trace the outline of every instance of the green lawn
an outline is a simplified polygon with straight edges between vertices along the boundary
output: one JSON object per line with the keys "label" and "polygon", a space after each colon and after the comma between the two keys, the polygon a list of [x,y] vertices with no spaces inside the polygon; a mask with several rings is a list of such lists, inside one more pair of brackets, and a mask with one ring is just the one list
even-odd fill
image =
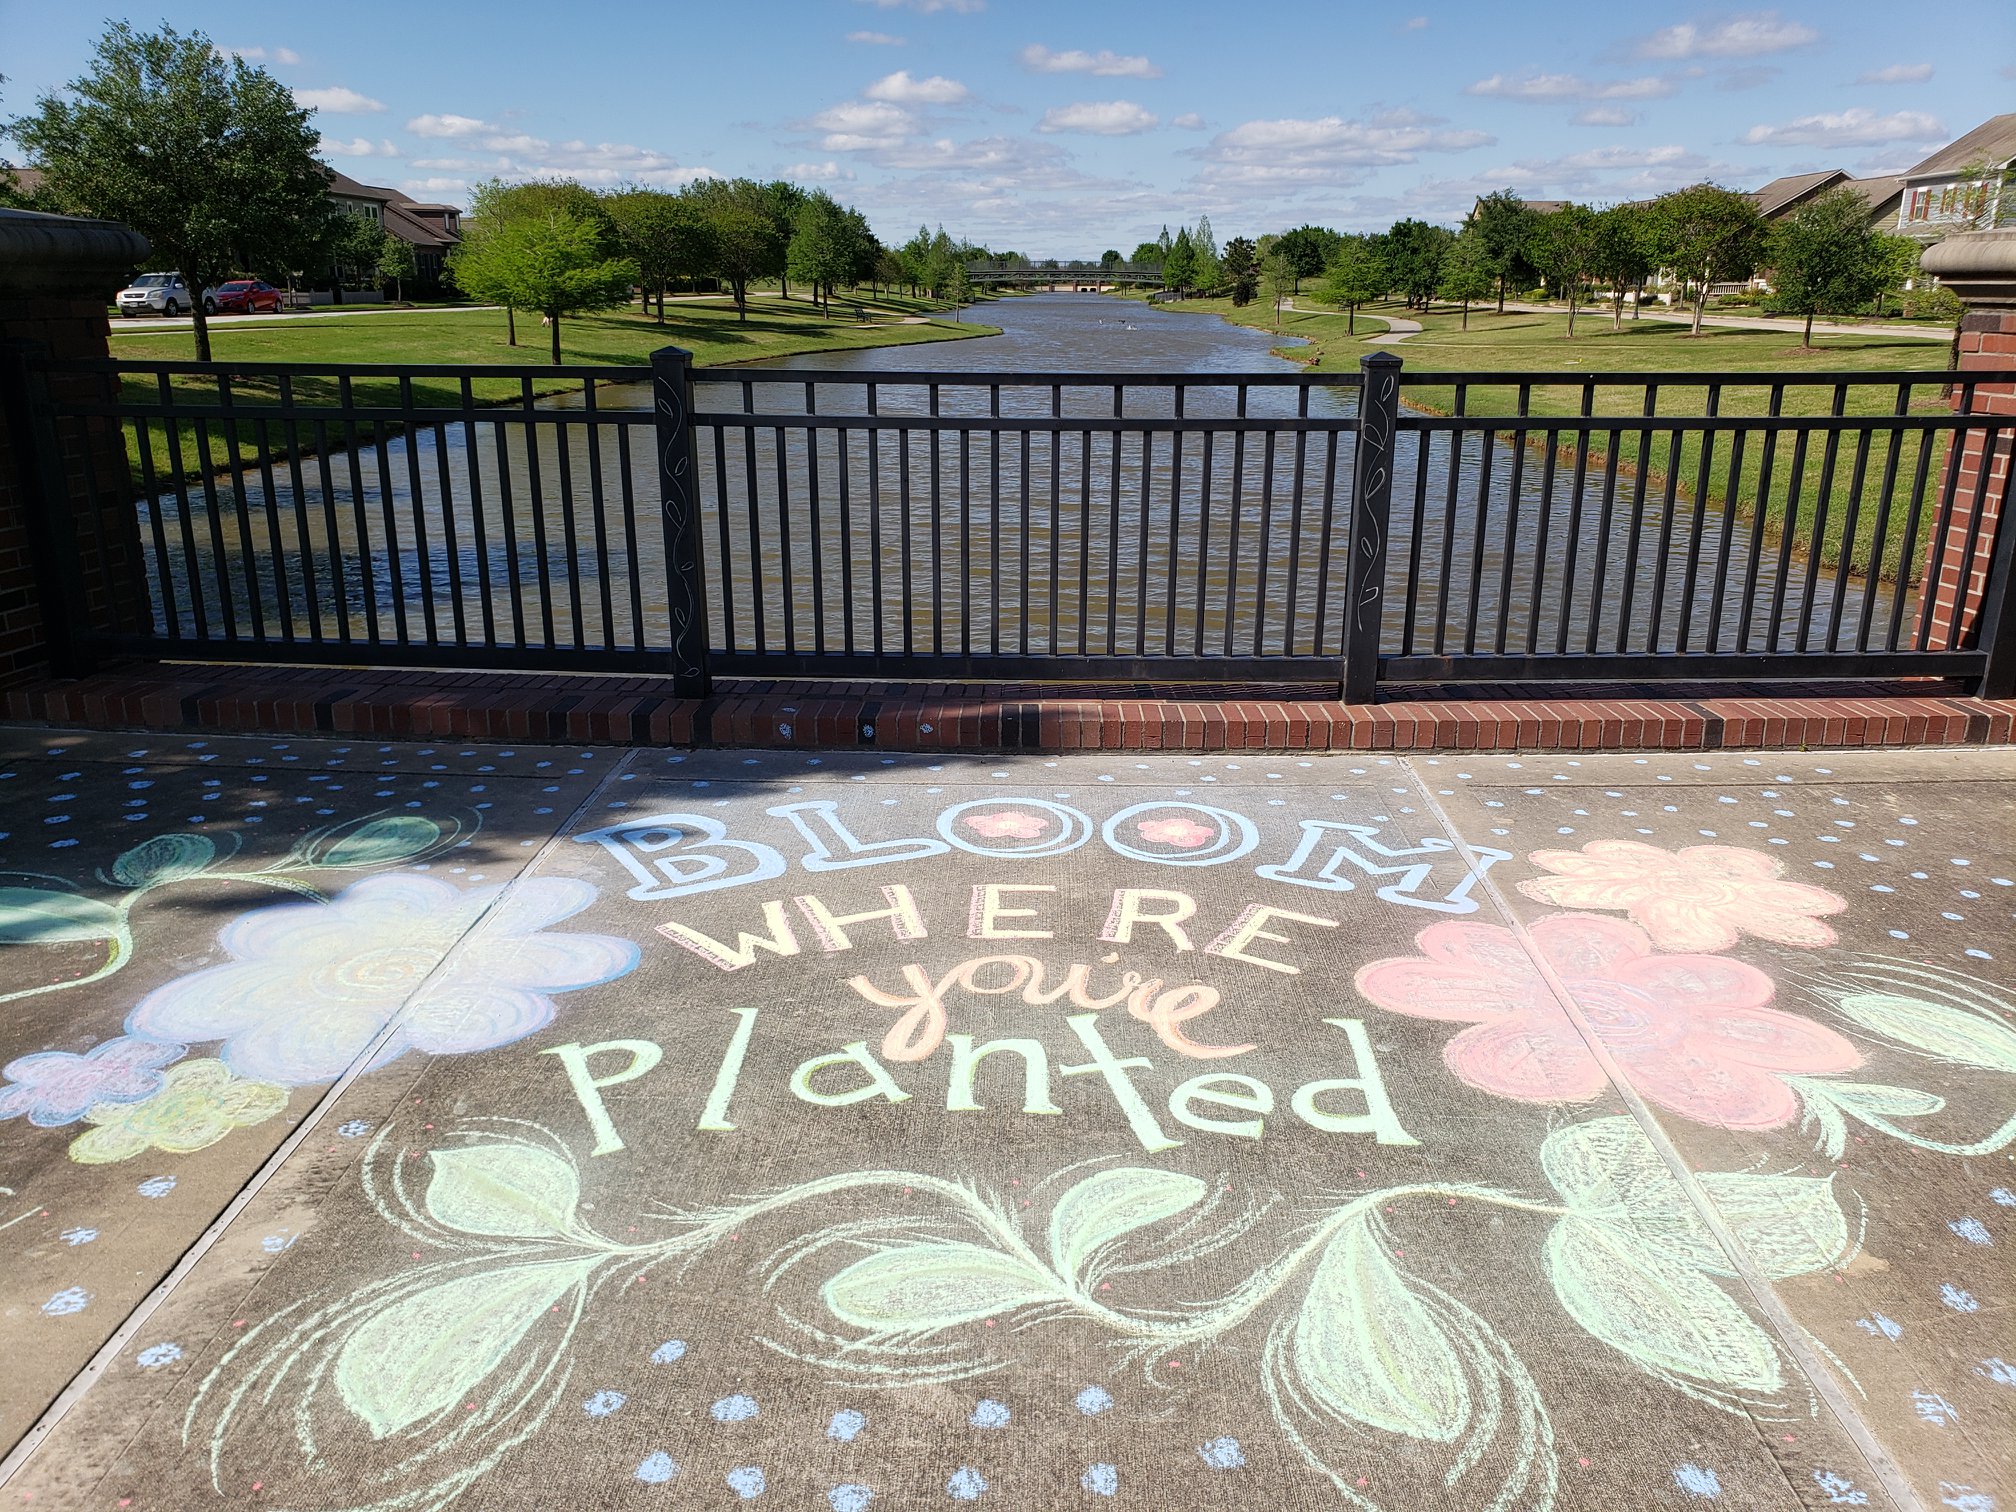
{"label": "green lawn", "polygon": [[[690,349],[699,365],[760,362],[793,354],[928,342],[996,334],[993,326],[942,318],[943,303],[885,295],[872,301],[835,300],[830,321],[805,299],[752,298],[748,320],[738,322],[732,303],[667,302],[664,324],[635,310],[565,319],[560,330],[563,362],[575,365],[644,365],[654,349],[671,344]],[[210,325],[215,361],[540,366],[550,364],[549,334],[536,315],[518,315],[518,346],[508,346],[504,312],[462,311],[451,313],[393,314],[241,325],[226,317]],[[226,427],[210,427],[208,454],[193,423],[183,423],[172,438],[158,425],[149,427],[151,460],[158,475],[195,477],[231,465]],[[110,345],[116,359],[193,359],[193,333],[187,327],[115,336]],[[413,381],[413,401],[420,406],[459,403],[458,380],[423,376]],[[236,402],[249,406],[277,403],[280,386],[270,377],[249,375],[232,383]],[[400,404],[397,381],[365,379],[352,384],[354,401],[363,406]],[[291,385],[296,403],[334,403],[338,387],[332,380],[304,375]],[[522,396],[519,379],[477,379],[471,389],[478,402],[504,402]],[[216,403],[215,379],[177,376],[172,385],[185,403]],[[159,391],[152,380],[128,378],[123,386],[129,400],[152,399]],[[533,380],[535,395],[578,387],[564,378]],[[139,442],[128,430],[129,462],[140,476]],[[255,454],[256,433],[248,426],[240,436],[248,460]],[[858,302],[869,316],[865,322],[852,318]],[[359,426],[361,440],[372,437],[369,423]],[[925,323],[900,323],[922,314]]]}
{"label": "green lawn", "polygon": [[[1793,333],[1710,327],[1694,338],[1683,324],[1626,319],[1614,333],[1607,308],[1580,315],[1574,340],[1566,339],[1566,313],[1496,313],[1473,306],[1466,332],[1457,310],[1407,311],[1396,301],[1360,311],[1418,320],[1424,330],[1400,344],[1372,346],[1366,338],[1386,333],[1384,322],[1360,318],[1353,336],[1345,314],[1310,310],[1283,311],[1280,335],[1305,338],[1307,346],[1283,345],[1279,354],[1319,371],[1355,370],[1366,352],[1391,351],[1411,370],[1427,372],[1561,374],[1562,383],[1535,382],[1524,398],[1529,414],[1574,416],[1583,400],[1576,372],[1681,375],[1682,381],[1659,389],[1658,413],[1679,416],[1705,414],[1707,386],[1684,381],[1687,374],[1730,372],[1796,379],[1800,373],[1934,371],[1946,368],[1947,348],[1939,342],[1909,337],[1816,336],[1813,349],[1802,348]],[[1822,562],[1830,567],[1840,562],[1853,526],[1852,564],[1888,579],[1917,576],[1936,498],[1929,499],[1913,564],[1898,562],[1909,511],[1899,505],[1880,523],[1874,501],[1891,458],[1891,438],[1880,431],[1871,436],[1865,455],[1853,439],[1840,443],[1830,469],[1824,442],[1808,440],[1799,470],[1795,539],[1808,540],[1825,491],[1826,510],[1818,529]],[[1796,438],[1782,435],[1768,448],[1761,433],[1749,433],[1735,478],[1731,479],[1729,437],[1720,437],[1710,457],[1706,501],[1720,504],[1733,491],[1740,519],[1756,510],[1764,458],[1772,457],[1771,493],[1764,504],[1767,539],[1776,542],[1792,506]],[[1647,494],[1655,496],[1675,474],[1678,497],[1691,499],[1699,482],[1700,439],[1685,439],[1676,456],[1667,436],[1654,431],[1644,469]],[[1513,383],[1467,384],[1462,406],[1468,415],[1517,414],[1521,394]],[[1784,391],[1779,412],[1794,416],[1828,415],[1837,399],[1834,387],[1790,383]],[[1598,386],[1591,409],[1597,415],[1639,415],[1646,395],[1642,385]],[[1265,302],[1234,309],[1227,300],[1200,300],[1181,305],[1271,332],[1275,313]],[[1845,390],[1843,414],[1892,414],[1897,387],[1879,384]],[[1725,387],[1717,401],[1724,416],[1767,414],[1769,387]],[[1452,413],[1457,397],[1453,385],[1404,388],[1406,402],[1436,413]],[[1919,440],[1908,434],[1896,445],[1897,493],[1905,494],[1916,474]],[[1948,408],[1936,384],[1925,384],[1911,391],[1910,414],[1941,414]],[[1619,461],[1632,476],[1638,473],[1642,434],[1625,432],[1618,440]],[[1937,493],[1945,442],[1938,437],[1926,472],[1928,496]],[[1601,466],[1607,438],[1597,437],[1590,445],[1591,468]],[[1860,507],[1850,500],[1858,460],[1864,481]]]}

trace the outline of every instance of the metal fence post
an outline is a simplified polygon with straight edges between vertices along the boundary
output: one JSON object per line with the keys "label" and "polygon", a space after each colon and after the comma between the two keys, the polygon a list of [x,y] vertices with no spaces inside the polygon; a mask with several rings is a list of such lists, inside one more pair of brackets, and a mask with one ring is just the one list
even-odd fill
{"label": "metal fence post", "polygon": [[[1996,545],[1983,588],[1977,629],[1978,643],[1988,658],[1974,692],[1983,699],[2016,699],[2016,495],[2006,491],[1998,504]],[[1984,447],[1980,465],[1985,475],[1995,466],[1999,444]],[[2006,489],[2010,469],[2016,466],[2016,454],[2005,454],[2001,459]],[[1960,592],[1964,600],[1965,566]]]}
{"label": "metal fence post", "polygon": [[0,342],[0,422],[13,450],[22,524],[35,574],[42,621],[41,636],[52,672],[60,676],[78,676],[89,670],[85,651],[90,625],[77,542],[77,523],[47,378],[37,365],[49,352],[39,341]]}
{"label": "metal fence post", "polygon": [[1348,531],[1340,699],[1346,704],[1374,703],[1382,627],[1401,358],[1383,350],[1361,357],[1361,378]]}
{"label": "metal fence post", "polygon": [[670,617],[673,693],[680,697],[706,697],[711,690],[709,666],[709,626],[697,467],[695,462],[691,373],[692,353],[670,345],[651,353],[659,475],[660,505],[665,551],[665,585]]}

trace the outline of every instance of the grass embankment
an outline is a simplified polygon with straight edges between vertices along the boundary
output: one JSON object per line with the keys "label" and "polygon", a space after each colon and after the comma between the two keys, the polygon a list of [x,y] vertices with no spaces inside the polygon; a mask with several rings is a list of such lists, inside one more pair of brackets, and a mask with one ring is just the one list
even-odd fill
{"label": "grass embankment", "polygon": [[[1827,416],[1836,402],[1833,387],[1797,384],[1801,373],[1927,371],[1945,368],[1946,348],[1920,337],[1823,336],[1808,350],[1790,332],[1710,327],[1694,338],[1684,324],[1627,319],[1613,332],[1607,308],[1579,315],[1574,340],[1566,339],[1566,313],[1495,313],[1472,306],[1467,332],[1455,310],[1408,311],[1396,302],[1361,309],[1355,337],[1344,314],[1311,310],[1282,311],[1279,334],[1308,341],[1279,353],[1316,371],[1354,371],[1367,351],[1392,350],[1414,372],[1560,374],[1560,383],[1534,382],[1526,398],[1530,415],[1577,416],[1584,398],[1578,371],[1680,376],[1657,392],[1660,415],[1704,415],[1707,387],[1685,375],[1734,372],[1787,379],[1779,412],[1788,416]],[[1795,469],[1796,437],[1781,434],[1769,447],[1762,432],[1748,432],[1736,476],[1730,476],[1731,440],[1727,432],[1714,438],[1704,502],[1713,507],[1733,498],[1740,520],[1755,515],[1765,457],[1772,455],[1770,494],[1763,502],[1767,541],[1776,542],[1789,524],[1802,553],[1815,534],[1824,474],[1826,507],[1816,531],[1822,564],[1839,565],[1853,521],[1852,569],[1892,579],[1917,576],[1932,527],[1946,438],[1934,437],[1914,562],[1906,570],[1899,561],[1909,513],[1906,501],[1919,466],[1919,436],[1906,433],[1896,445],[1895,504],[1883,522],[1879,553],[1877,503],[1892,451],[1892,437],[1880,432],[1838,443],[1830,470],[1824,437],[1809,437]],[[1642,447],[1646,496],[1661,499],[1671,478],[1681,499],[1693,499],[1700,476],[1702,438],[1685,436],[1676,456],[1669,433],[1624,432],[1616,441],[1620,464],[1636,478]],[[1471,415],[1518,413],[1518,385],[1486,381],[1467,384],[1462,407]],[[1275,311],[1262,301],[1235,310],[1227,300],[1194,300],[1176,306],[1272,332]],[[1639,416],[1646,396],[1641,385],[1597,386],[1591,412],[1605,416]],[[1879,384],[1847,389],[1844,415],[1888,415],[1895,411],[1897,388]],[[1765,416],[1771,403],[1768,386],[1724,387],[1718,407],[1723,416]],[[1407,403],[1445,415],[1455,408],[1455,388],[1443,385],[1403,388]],[[1419,321],[1422,333],[1393,345],[1367,345],[1388,328],[1373,313]],[[1912,389],[1910,415],[1947,414],[1936,384]],[[1589,446],[1592,473],[1602,466],[1609,438],[1596,435]],[[1636,483],[1619,486],[1619,504],[1628,504]],[[1860,505],[1853,500],[1860,471]]]}
{"label": "grass embankment", "polygon": [[[665,322],[634,310],[568,318],[561,325],[561,352],[566,365],[645,365],[655,349],[672,344],[692,351],[697,366],[762,362],[796,354],[929,342],[996,334],[996,327],[944,318],[942,302],[883,295],[872,300],[834,299],[831,319],[800,296],[787,301],[771,296],[751,299],[747,321],[738,321],[731,302],[667,301]],[[210,324],[215,361],[542,367],[550,363],[549,332],[534,313],[517,315],[519,346],[508,346],[505,313],[464,310],[450,313],[367,314],[327,319],[219,319]],[[173,440],[159,424],[148,427],[156,476],[200,476],[232,467],[226,427],[210,427],[207,465],[195,423],[182,421]],[[124,335],[115,321],[112,354],[121,359],[190,360],[194,333],[185,326]],[[412,402],[419,407],[460,403],[459,379],[424,375],[412,379]],[[271,375],[248,374],[232,383],[234,401],[249,408],[278,403],[280,386]],[[359,379],[352,384],[352,403],[364,407],[398,406],[402,396],[396,379]],[[296,404],[334,404],[340,395],[335,380],[304,374],[291,383]],[[510,378],[474,379],[471,392],[479,404],[520,401],[523,381]],[[218,401],[214,378],[177,376],[171,382],[180,402],[208,405]],[[130,377],[123,385],[128,400],[149,403],[159,396],[156,382]],[[531,383],[535,395],[579,388],[578,381],[546,378]],[[247,462],[255,456],[256,430],[238,427]],[[129,463],[141,477],[138,442],[128,429]],[[371,421],[358,425],[359,441],[373,439]],[[271,444],[286,446],[285,431],[275,423]]]}

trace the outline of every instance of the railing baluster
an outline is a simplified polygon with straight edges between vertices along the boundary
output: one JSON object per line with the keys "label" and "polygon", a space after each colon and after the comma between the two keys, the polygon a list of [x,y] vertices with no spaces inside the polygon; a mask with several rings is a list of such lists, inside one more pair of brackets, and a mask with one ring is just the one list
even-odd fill
{"label": "railing baluster", "polygon": [[[462,414],[463,446],[470,498],[472,548],[474,556],[483,644],[495,646],[497,634],[488,531],[481,479],[481,450],[478,444],[472,379],[465,376],[460,380],[459,397]],[[627,490],[629,473],[627,454],[624,470]],[[494,431],[498,428],[493,421],[490,428]]]}
{"label": "railing baluster", "polygon": [[535,559],[539,617],[543,646],[549,650],[557,647],[556,624],[552,593],[550,551],[546,519],[543,469],[540,459],[532,380],[529,376],[521,380],[522,425],[526,452],[526,475]]}
{"label": "railing baluster", "polygon": [[[1706,428],[1701,434],[1692,505],[1686,564],[1675,649],[1683,653],[1687,650],[1698,580],[1716,432]],[[1705,413],[1710,419],[1719,415],[1721,384],[1711,382],[1706,394]]]}
{"label": "railing baluster", "polygon": [[[1229,527],[1222,644],[1223,654],[1232,655],[1237,622],[1238,578],[1241,528],[1245,511],[1244,470],[1246,431],[1235,428],[1230,494],[1231,510]],[[1243,383],[1236,385],[1235,418],[1242,422],[1246,419],[1248,407],[1248,386]]]}
{"label": "railing baluster", "polygon": [[[1295,450],[1292,475],[1290,532],[1282,649],[1284,654],[1295,654],[1298,642],[1296,609],[1300,584],[1306,454],[1309,431],[1298,429],[1295,433]],[[1310,386],[1302,385],[1297,388],[1297,419],[1304,422],[1309,418]]]}
{"label": "railing baluster", "polygon": [[[1584,496],[1592,432],[1586,427],[1579,427],[1577,433],[1570,501],[1570,514],[1562,577],[1562,600],[1558,616],[1556,655],[1567,654],[1577,584],[1575,576],[1583,526]],[[1593,416],[1595,384],[1586,378],[1582,384],[1579,416],[1586,418]],[[1592,619],[1601,600],[1603,587],[1599,577],[1591,584]]]}
{"label": "railing baluster", "polygon": [[320,604],[316,554],[311,531],[311,513],[302,465],[302,449],[299,425],[292,412],[295,408],[292,374],[279,374],[277,389],[278,404],[286,417],[282,422],[288,454],[287,460],[293,500],[296,546],[299,556],[309,640],[319,644],[325,639]]}
{"label": "railing baluster", "polygon": [[[1649,426],[1638,431],[1615,645],[1616,652],[1626,651],[1635,599],[1640,548],[1646,526],[1644,512],[1650,477],[1653,430]],[[1666,553],[1670,538],[1674,496],[1670,488],[1662,511],[1651,622],[1655,633],[1661,607],[1658,597],[1663,590]],[[1656,416],[1659,387],[1655,381],[1645,383],[1643,412],[1646,417]],[[1612,433],[1612,473],[1623,465],[1621,433]],[[1607,501],[1599,554],[1607,560],[1609,516]],[[1675,481],[1671,465],[1667,468],[1669,485]],[[1673,442],[1677,449],[1677,430]]]}
{"label": "railing baluster", "polygon": [[[812,589],[814,652],[820,656],[826,653],[826,613],[823,563],[825,544],[820,495],[820,430],[809,422],[804,431],[808,474],[808,535]],[[804,386],[806,415],[811,417],[817,414],[815,384],[808,382]]]}
{"label": "railing baluster", "polygon": [[424,496],[418,453],[419,428],[415,419],[411,375],[401,375],[399,381],[402,439],[407,465],[409,501],[414,533],[417,574],[420,584],[425,640],[428,645],[438,644],[433,585],[433,575],[425,523]]}
{"label": "railing baluster", "polygon": [[[1799,613],[1796,649],[1803,652],[1810,649],[1809,634],[1826,540],[1826,530],[1831,511],[1833,481],[1839,451],[1840,431],[1831,429],[1826,433],[1821,470],[1816,493],[1816,506]],[[1835,385],[1831,416],[1839,419],[1845,412],[1847,387],[1844,383]]]}
{"label": "railing baluster", "polygon": [[[612,567],[600,445],[595,383],[592,377],[583,378],[583,431],[586,451],[595,565],[601,623],[601,646],[612,651],[618,644],[612,586],[610,578]],[[445,467],[443,473],[443,515],[447,530],[452,531],[452,501],[448,499]],[[449,547],[450,561],[454,560],[451,534]],[[459,629],[459,594],[457,598]],[[577,633],[577,641],[585,638]]]}
{"label": "railing baluster", "polygon": [[[1882,582],[1889,546],[1889,523],[1892,515],[1904,434],[1900,426],[1885,430],[1886,442],[1876,515],[1871,534],[1873,547],[1855,639],[1857,652],[1867,653],[1873,623],[1875,605]],[[1905,381],[1897,386],[1892,414],[1901,418],[1908,413],[1911,385]],[[1892,596],[1901,600],[1907,580],[1907,563],[1900,561],[1897,576],[1897,590]]]}
{"label": "railing baluster", "polygon": [[[1773,471],[1782,434],[1767,426],[1752,519],[1739,628],[1737,649],[1740,654],[1749,652],[1754,626],[1754,612],[1764,546]],[[1785,383],[1771,384],[1766,414],[1767,420],[1779,417],[1782,413]]]}
{"label": "railing baluster", "polygon": [[[1522,427],[1507,433],[1512,455],[1512,468],[1507,490],[1507,508],[1498,599],[1498,612],[1494,648],[1499,655],[1505,651],[1512,617],[1513,584],[1518,543],[1518,530],[1523,501],[1522,493],[1526,452],[1530,443],[1530,433]],[[1517,388],[1516,415],[1523,420],[1530,414],[1531,383],[1522,383]]]}

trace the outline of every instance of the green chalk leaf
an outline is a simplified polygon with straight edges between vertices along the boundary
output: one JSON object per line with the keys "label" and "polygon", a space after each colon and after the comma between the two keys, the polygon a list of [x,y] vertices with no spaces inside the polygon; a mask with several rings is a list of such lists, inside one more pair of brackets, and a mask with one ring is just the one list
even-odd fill
{"label": "green chalk leaf", "polygon": [[426,1195],[427,1210],[440,1223],[467,1233],[506,1237],[544,1237],[567,1234],[579,1197],[578,1177],[570,1163],[553,1153],[526,1145],[500,1143],[431,1151],[434,1175]]}
{"label": "green chalk leaf", "polygon": [[1612,1115],[1558,1128],[1542,1145],[1541,1163],[1550,1181],[1575,1213],[1619,1228],[1691,1267],[1726,1271],[1728,1260],[1673,1173],[1632,1118]]}
{"label": "green chalk leaf", "polygon": [[1144,1168],[1117,1168],[1090,1175],[1067,1190],[1054,1207],[1049,1224],[1049,1250],[1052,1261],[1061,1275],[1078,1276],[1100,1249],[1134,1231],[1179,1214],[1202,1200],[1207,1190],[1206,1183],[1188,1174]]}
{"label": "green chalk leaf", "polygon": [[1556,1223],[1546,1242],[1546,1263],[1557,1297],[1583,1329],[1659,1378],[1742,1395],[1773,1394],[1784,1385],[1778,1353],[1769,1337],[1714,1280],[1674,1255],[1613,1224],[1569,1216]]}
{"label": "green chalk leaf", "polygon": [[111,905],[81,894],[23,887],[0,887],[0,944],[73,942],[115,937],[121,932],[120,915]]}
{"label": "green chalk leaf", "polygon": [[156,836],[126,851],[116,858],[111,867],[114,878],[129,888],[166,883],[200,873],[215,858],[216,846],[207,836],[190,833],[174,833]]}
{"label": "green chalk leaf", "polygon": [[826,1281],[821,1297],[831,1313],[844,1324],[871,1334],[925,1334],[985,1318],[1058,1295],[1051,1277],[1018,1259],[982,1245],[948,1242],[892,1247],[855,1262]]}
{"label": "green chalk leaf", "polygon": [[1991,1070],[2016,1073],[2016,1031],[1993,1017],[1946,1004],[1896,994],[1864,993],[1841,998],[1836,1005],[1841,1013],[1869,1031],[1941,1059]]}
{"label": "green chalk leaf", "polygon": [[434,846],[441,836],[441,828],[433,821],[417,815],[396,815],[371,819],[357,827],[323,852],[318,864],[331,867],[357,867],[388,864],[412,858]]}
{"label": "green chalk leaf", "polygon": [[[1827,1269],[1845,1255],[1851,1244],[1847,1219],[1835,1195],[1831,1178],[1741,1173],[1704,1173],[1698,1178],[1724,1221],[1729,1225],[1742,1249],[1773,1280]],[[1722,1274],[1734,1274],[1726,1268],[1712,1267]]]}
{"label": "green chalk leaf", "polygon": [[379,1440],[463,1402],[480,1382],[502,1363],[549,1310],[587,1277],[597,1256],[474,1271],[418,1291],[374,1314],[350,1335],[337,1360],[333,1378],[343,1400]]}
{"label": "green chalk leaf", "polygon": [[1327,1244],[1297,1316],[1271,1361],[1275,1369],[1286,1371],[1293,1397],[1334,1417],[1422,1440],[1447,1443],[1461,1436],[1472,1415],[1471,1395],[1462,1359],[1430,1306],[1416,1293],[1387,1251],[1382,1228],[1373,1217],[1346,1224]]}

